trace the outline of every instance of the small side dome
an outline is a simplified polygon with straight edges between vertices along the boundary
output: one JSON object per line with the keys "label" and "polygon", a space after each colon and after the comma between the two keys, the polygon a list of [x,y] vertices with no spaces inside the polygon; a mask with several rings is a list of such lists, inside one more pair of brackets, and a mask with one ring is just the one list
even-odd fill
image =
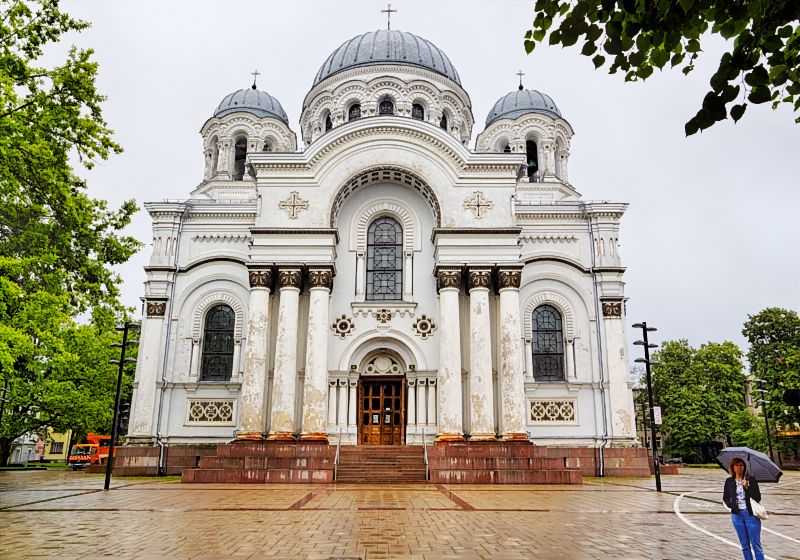
{"label": "small side dome", "polygon": [[515,119],[525,114],[534,113],[541,113],[556,118],[563,118],[555,103],[551,97],[541,92],[534,90],[521,89],[508,93],[497,101],[488,115],[486,121],[486,127],[498,120],[503,119]]}
{"label": "small side dome", "polygon": [[254,86],[246,89],[241,89],[228,95],[223,99],[215,110],[213,116],[220,117],[233,112],[248,112],[260,118],[267,117],[272,117],[278,119],[288,126],[289,122],[286,113],[278,100],[267,93],[257,89]]}

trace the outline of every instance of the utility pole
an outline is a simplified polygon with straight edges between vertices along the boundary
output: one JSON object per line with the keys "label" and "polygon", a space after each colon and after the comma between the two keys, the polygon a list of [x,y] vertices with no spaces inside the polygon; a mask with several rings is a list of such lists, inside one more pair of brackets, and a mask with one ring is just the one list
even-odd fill
{"label": "utility pole", "polygon": [[759,384],[759,389],[757,390],[760,394],[760,398],[759,400],[762,406],[762,412],[764,416],[768,447],[770,459],[774,462],[776,462],[775,460],[771,438],[769,420],[767,406],[768,402],[766,398],[767,391],[764,387],[766,382],[764,379],[756,378],[755,379]]}
{"label": "utility pole", "polygon": [[139,328],[139,324],[126,321],[123,326],[116,327],[116,330],[123,332],[123,338],[121,343],[115,343],[111,346],[120,348],[120,360],[110,360],[110,363],[118,365],[118,375],[116,389],[113,419],[109,448],[109,452],[107,460],[104,487],[105,490],[109,490],[114,460],[116,442],[118,435],[118,421],[120,405],[122,384],[125,365],[127,363],[136,363],[136,358],[126,358],[126,351],[128,346],[139,344],[137,340],[128,339],[130,329]]}
{"label": "utility pole", "polygon": [[633,324],[633,328],[638,328],[642,329],[642,340],[635,341],[633,345],[639,345],[644,347],[645,358],[636,358],[635,363],[645,363],[648,397],[648,401],[650,412],[651,434],[651,441],[656,487],[658,492],[662,492],[660,470],[656,441],[656,429],[654,408],[652,386],[651,365],[657,365],[657,362],[651,361],[649,352],[650,348],[657,348],[658,345],[649,343],[648,338],[648,332],[655,332],[657,329],[653,327],[648,327],[646,322]]}

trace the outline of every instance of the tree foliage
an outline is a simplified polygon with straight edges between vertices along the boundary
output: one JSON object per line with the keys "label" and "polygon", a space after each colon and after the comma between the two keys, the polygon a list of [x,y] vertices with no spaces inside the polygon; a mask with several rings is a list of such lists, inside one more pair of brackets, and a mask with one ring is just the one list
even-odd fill
{"label": "tree foliage", "polygon": [[639,0],[536,0],[533,26],[525,35],[525,47],[528,54],[549,35],[548,44],[568,47],[582,41],[581,54],[592,58],[595,68],[608,68],[610,75],[622,71],[626,81],[644,80],[651,76],[655,68],[662,69],[666,66],[681,68],[688,75],[694,68],[708,34],[717,34],[729,41],[729,47],[722,57],[698,112],[685,125],[686,134],[691,135],[731,116],[735,122],[742,117],[749,103],[757,104],[772,102],[773,109],[783,102],[792,104],[796,113],[800,110],[800,3],[794,0],[688,0],[647,2]]}
{"label": "tree foliage", "polygon": [[727,438],[732,432],[734,415],[745,408],[746,381],[742,360],[742,352],[733,342],[703,344],[699,349],[692,348],[686,340],[666,341],[653,357],[658,364],[653,367],[653,387],[655,404],[662,406],[663,431],[666,435],[664,447],[666,453],[678,456],[697,456],[701,444],[720,438]]}
{"label": "tree foliage", "polygon": [[[60,11],[58,0],[0,0],[0,379],[8,391],[0,431],[0,463],[6,460],[10,442],[19,435],[49,426],[56,430],[71,428],[77,432],[110,428],[109,394],[113,400],[114,368],[108,365],[110,343],[117,337],[112,324],[124,311],[118,300],[120,279],[109,266],[125,262],[141,245],[133,238],[120,234],[137,208],[133,201],[126,202],[117,210],[109,210],[107,202],[89,197],[84,180],[78,176],[70,163],[76,161],[85,168],[120,151],[100,111],[104,98],[96,89],[97,64],[91,60],[92,51],[71,48],[61,64],[47,67],[40,62],[45,51],[70,31],[81,31],[89,25]],[[78,316],[91,318],[90,324],[78,324]]]}
{"label": "tree foliage", "polygon": [[790,407],[783,402],[783,394],[786,389],[800,389],[800,318],[795,311],[778,308],[767,308],[756,314],[749,317],[744,325],[742,333],[747,339],[750,345],[747,355],[751,373],[754,377],[764,380],[763,386],[770,419],[774,421],[778,428],[788,428],[800,421],[800,414],[796,407]]}

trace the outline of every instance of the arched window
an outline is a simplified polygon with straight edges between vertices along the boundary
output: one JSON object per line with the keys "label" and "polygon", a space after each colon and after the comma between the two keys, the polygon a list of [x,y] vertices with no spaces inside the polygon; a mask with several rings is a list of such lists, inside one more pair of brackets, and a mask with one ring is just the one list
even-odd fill
{"label": "arched window", "polygon": [[270,142],[269,141],[265,141],[262,151],[265,152],[269,152],[273,151],[273,148]]}
{"label": "arched window", "polygon": [[379,102],[379,115],[394,115],[394,105],[391,99],[385,98]]}
{"label": "arched window", "polygon": [[449,130],[447,114],[443,113],[439,125],[443,130],[447,131]]}
{"label": "arched window", "polygon": [[326,132],[330,131],[333,127],[332,121],[330,115],[331,114],[327,114],[325,118],[324,130]]}
{"label": "arched window", "polygon": [[412,118],[419,120],[424,120],[424,107],[420,104],[416,103],[412,105]]}
{"label": "arched window", "polygon": [[244,136],[240,136],[236,138],[234,146],[234,157],[233,176],[233,180],[239,181],[243,180],[245,168],[245,162],[247,150],[247,138]]}
{"label": "arched window", "polygon": [[533,376],[536,381],[564,381],[564,352],[562,318],[560,312],[554,307],[550,305],[542,305],[533,310],[532,323],[532,342]]}
{"label": "arched window", "polygon": [[537,180],[538,162],[538,155],[536,142],[529,140],[526,143],[527,167],[527,173],[529,182],[534,182]]}
{"label": "arched window", "polygon": [[212,307],[206,316],[204,328],[201,377],[201,381],[226,381],[230,379],[233,367],[235,313],[229,305],[220,304]]}
{"label": "arched window", "polygon": [[509,153],[511,152],[511,148],[509,144],[506,144],[503,149],[504,154],[505,153]]}
{"label": "arched window", "polygon": [[384,217],[376,220],[369,226],[367,237],[367,275],[366,300],[402,300],[403,257],[402,228],[397,221],[389,217]]}
{"label": "arched window", "polygon": [[351,121],[357,119],[361,117],[361,109],[360,104],[357,103],[350,106],[348,110],[348,120]]}

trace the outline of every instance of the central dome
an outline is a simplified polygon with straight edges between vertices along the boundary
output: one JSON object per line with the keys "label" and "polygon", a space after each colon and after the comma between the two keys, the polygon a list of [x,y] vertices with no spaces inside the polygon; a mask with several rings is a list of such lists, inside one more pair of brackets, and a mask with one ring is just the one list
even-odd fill
{"label": "central dome", "polygon": [[360,35],[346,41],[331,54],[322,65],[314,80],[314,86],[330,76],[350,68],[388,63],[414,66],[433,71],[444,76],[461,85],[459,75],[447,56],[431,42],[413,34],[397,30],[379,30]]}

